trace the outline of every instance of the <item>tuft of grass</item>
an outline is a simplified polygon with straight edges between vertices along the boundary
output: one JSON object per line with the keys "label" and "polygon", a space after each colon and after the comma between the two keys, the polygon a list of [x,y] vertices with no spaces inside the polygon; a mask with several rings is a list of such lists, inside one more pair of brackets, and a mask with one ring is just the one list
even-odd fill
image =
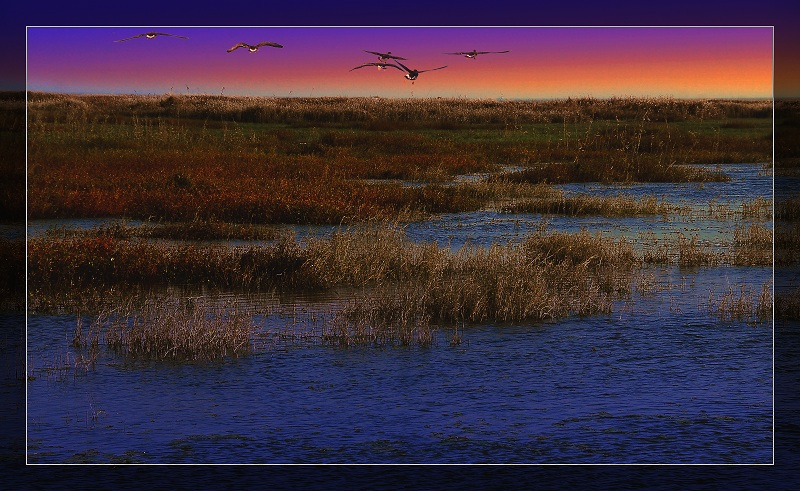
{"label": "tuft of grass", "polygon": [[680,267],[709,267],[718,265],[721,260],[720,254],[715,252],[706,244],[701,243],[698,236],[694,235],[687,237],[683,234],[678,235],[678,257],[677,262]]}
{"label": "tuft of grass", "polygon": [[748,226],[741,225],[737,225],[734,230],[733,256],[731,262],[735,265],[747,265],[764,266],[771,265],[773,260],[772,250],[773,246],[773,231],[760,224],[755,223]]}
{"label": "tuft of grass", "polygon": [[754,292],[742,285],[737,293],[732,287],[725,292],[717,296],[714,291],[710,291],[706,306],[709,314],[715,316],[724,321],[746,321],[754,323],[764,322],[772,319],[773,307],[773,297],[770,283],[764,283],[760,292]]}
{"label": "tuft of grass", "polygon": [[135,311],[118,311],[103,315],[93,322],[92,327],[105,333],[108,348],[121,355],[135,359],[167,361],[210,361],[230,357],[238,357],[251,353],[253,346],[252,338],[254,329],[250,317],[230,306],[220,305],[208,305],[200,298],[178,298],[151,300]]}
{"label": "tuft of grass", "polygon": [[610,217],[637,216],[644,215],[667,214],[673,209],[663,201],[659,202],[658,198],[654,196],[645,196],[638,199],[622,194],[611,196],[597,196],[585,194],[580,194],[565,196],[563,192],[554,193],[547,197],[521,200],[500,206],[500,211],[506,213],[531,213],[554,214],[570,216],[587,216],[594,215]]}

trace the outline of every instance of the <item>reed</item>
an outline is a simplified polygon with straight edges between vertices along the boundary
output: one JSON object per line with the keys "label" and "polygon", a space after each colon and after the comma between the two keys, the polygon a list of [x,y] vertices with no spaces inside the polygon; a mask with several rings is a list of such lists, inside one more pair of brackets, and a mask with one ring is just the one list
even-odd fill
{"label": "reed", "polygon": [[504,213],[531,213],[554,214],[570,216],[586,216],[595,215],[609,217],[615,217],[666,214],[670,213],[673,207],[654,196],[645,196],[638,199],[633,197],[622,194],[611,196],[600,196],[584,194],[578,194],[567,196],[562,192],[546,197],[521,200],[506,204],[500,207],[500,211]]}
{"label": "reed", "polygon": [[[303,245],[290,238],[274,244],[233,248],[186,246],[122,241],[32,239],[30,245],[31,305],[42,305],[50,290],[69,292],[98,285],[199,285],[219,287],[263,285],[285,290],[304,291],[348,287],[367,288],[357,303],[345,307],[336,317],[343,339],[392,339],[404,344],[432,339],[425,326],[439,323],[537,321],[573,315],[592,315],[610,311],[612,299],[631,292],[631,277],[638,262],[632,246],[623,238],[617,239],[587,232],[572,234],[541,231],[531,234],[522,241],[484,248],[467,245],[455,252],[432,243],[413,244],[400,228],[375,226],[341,230],[328,237],[308,239]],[[191,312],[183,303],[160,309],[177,311],[182,317],[162,320],[152,306],[141,319],[119,314],[123,322],[102,321],[128,335],[155,336],[157,323],[167,324],[170,332],[184,332]],[[130,342],[112,341],[120,336],[109,334],[109,345],[138,346],[132,337]],[[135,323],[136,329],[125,331],[124,325]],[[76,334],[76,342],[83,344],[82,336]],[[220,318],[217,314],[204,317]]]}
{"label": "reed", "polygon": [[748,226],[742,225],[737,225],[734,230],[734,238],[731,263],[735,265],[742,265],[765,266],[772,265],[773,259],[772,248],[773,250],[773,231],[758,223],[753,223]]}
{"label": "reed", "polygon": [[105,333],[107,347],[114,352],[135,359],[169,361],[209,361],[242,356],[252,352],[253,323],[250,317],[239,312],[231,306],[207,304],[201,298],[166,298],[145,302],[143,306],[133,311],[116,311],[100,316],[93,322],[92,327]]}
{"label": "reed", "polygon": [[773,300],[771,283],[764,283],[759,293],[753,291],[742,285],[737,293],[731,286],[726,292],[718,295],[712,290],[709,295],[706,305],[708,313],[724,321],[745,321],[753,323],[761,323],[772,319],[773,307]]}
{"label": "reed", "polygon": [[721,260],[721,254],[713,251],[709,245],[702,243],[697,235],[693,235],[689,237],[681,233],[678,237],[677,249],[678,247],[678,257],[677,262],[680,267],[709,267],[718,265]]}
{"label": "reed", "polygon": [[412,269],[418,273],[414,276],[390,275],[398,281],[378,284],[362,294],[338,313],[334,327],[326,333],[326,339],[336,340],[344,345],[393,342],[426,344],[432,340],[430,325],[456,325],[460,323],[509,322],[535,322],[575,315],[583,316],[610,312],[612,299],[629,292],[631,273],[636,261],[631,246],[624,241],[587,233],[565,234],[540,232],[520,243],[482,248],[467,246],[452,254],[429,247],[418,250],[418,260]]}
{"label": "reed", "polygon": [[0,274],[0,311],[19,311],[24,307],[25,301],[25,241],[21,239],[0,239]]}
{"label": "reed", "polygon": [[50,228],[44,233],[50,237],[60,238],[75,237],[111,237],[118,240],[138,238],[145,239],[165,239],[195,241],[228,240],[256,240],[265,241],[276,240],[286,234],[285,230],[270,226],[223,222],[213,218],[203,219],[196,217],[188,222],[160,223],[155,224],[149,223],[134,226],[120,223],[96,226],[90,229],[69,229],[61,227]]}
{"label": "reed", "polygon": [[772,200],[761,197],[758,197],[754,199],[744,201],[741,206],[741,217],[744,219],[752,219],[768,221],[772,219]]}

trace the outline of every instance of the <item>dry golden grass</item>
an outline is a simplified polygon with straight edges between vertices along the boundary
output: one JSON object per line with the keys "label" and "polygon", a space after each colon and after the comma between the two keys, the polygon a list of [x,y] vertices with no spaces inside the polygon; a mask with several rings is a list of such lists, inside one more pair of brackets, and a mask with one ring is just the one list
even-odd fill
{"label": "dry golden grass", "polygon": [[179,298],[152,300],[133,310],[112,312],[98,317],[92,325],[92,329],[104,332],[107,345],[112,351],[134,359],[188,361],[207,361],[242,356],[251,352],[254,327],[250,316],[240,313],[233,307],[222,305],[207,305],[199,298]]}
{"label": "dry golden grass", "polygon": [[737,225],[734,230],[734,239],[731,263],[735,265],[740,265],[767,266],[772,264],[773,260],[772,250],[773,248],[773,231],[758,223],[748,225]]}
{"label": "dry golden grass", "polygon": [[587,216],[594,215],[608,217],[637,216],[642,215],[669,214],[674,208],[655,196],[645,196],[638,199],[633,197],[622,194],[611,196],[600,196],[584,194],[578,194],[567,196],[562,192],[554,192],[549,196],[515,201],[501,206],[500,211],[506,213],[531,213],[554,214],[570,216]]}
{"label": "dry golden grass", "polygon": [[759,293],[753,291],[742,285],[737,293],[732,287],[720,295],[711,290],[706,304],[709,314],[725,321],[733,321],[764,322],[772,319],[773,307],[773,300],[771,283],[764,283]]}
{"label": "dry golden grass", "polygon": [[721,261],[722,257],[720,253],[714,251],[709,245],[702,243],[697,235],[693,235],[687,238],[683,233],[678,236],[677,250],[678,248],[678,265],[682,267],[709,267],[718,265]]}

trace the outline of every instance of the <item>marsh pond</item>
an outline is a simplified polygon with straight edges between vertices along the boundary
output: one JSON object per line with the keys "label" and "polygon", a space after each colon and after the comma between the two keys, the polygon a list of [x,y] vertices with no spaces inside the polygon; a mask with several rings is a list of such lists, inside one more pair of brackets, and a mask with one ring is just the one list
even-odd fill
{"label": "marsh pond", "polygon": [[773,462],[772,186],[769,106],[754,102],[649,100],[521,102],[321,100],[286,101],[205,97],[118,99],[38,93],[29,100],[28,308],[26,321],[27,463],[272,463],[411,463],[768,464]]}

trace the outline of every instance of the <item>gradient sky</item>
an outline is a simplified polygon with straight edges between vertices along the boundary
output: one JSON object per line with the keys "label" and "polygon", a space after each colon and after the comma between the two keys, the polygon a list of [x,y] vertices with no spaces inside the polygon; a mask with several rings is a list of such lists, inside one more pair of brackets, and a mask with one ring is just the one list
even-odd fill
{"label": "gradient sky", "polygon": [[[578,97],[668,96],[678,98],[744,98],[771,97],[773,93],[773,28],[594,28],[526,27],[510,28],[292,27],[224,28],[147,26],[133,27],[76,28],[31,27],[27,28],[27,86],[29,90],[76,93],[124,93],[153,94],[176,93],[275,96],[346,96],[515,98],[536,99]],[[353,67],[378,60],[362,50],[389,51],[408,59],[406,66],[422,70],[447,65],[446,69],[421,74],[413,85],[399,70],[367,67],[350,72]],[[242,49],[227,54],[226,50],[240,41],[254,44],[264,40],[284,44],[284,49],[264,47],[254,54]],[[188,36],[188,40],[166,37],[113,42],[150,30]],[[509,54],[483,54],[474,60],[443,53],[472,50],[487,51],[511,50]]]}

